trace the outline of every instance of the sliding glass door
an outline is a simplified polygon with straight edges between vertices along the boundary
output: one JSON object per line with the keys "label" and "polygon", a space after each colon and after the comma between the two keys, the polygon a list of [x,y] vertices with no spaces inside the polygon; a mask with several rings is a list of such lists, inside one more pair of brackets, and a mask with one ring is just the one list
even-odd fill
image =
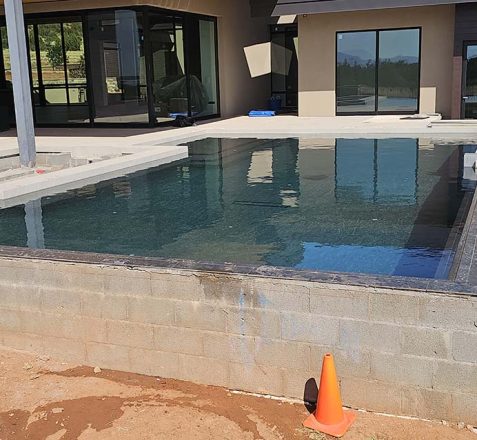
{"label": "sliding glass door", "polygon": [[372,31],[343,32],[337,33],[336,76],[336,98],[337,114],[358,114],[415,113],[419,111],[420,39],[420,29],[408,29]]}
{"label": "sliding glass door", "polygon": [[[50,14],[27,15],[25,21],[35,122],[41,125],[69,125],[78,124],[101,125],[137,124],[152,126],[173,121],[179,117],[211,117],[219,114],[219,104],[216,19],[182,12],[175,12],[144,6]],[[3,20],[0,24],[0,106],[13,101],[6,30]]]}
{"label": "sliding glass door", "polygon": [[464,46],[463,87],[463,96],[462,100],[463,106],[463,118],[477,118],[477,43],[470,42],[466,42]]}
{"label": "sliding glass door", "polygon": [[87,81],[86,74],[82,17],[63,18],[35,20],[35,22],[27,21],[27,28],[30,68],[30,73],[32,84],[32,97],[36,122],[40,124],[57,124],[88,123],[90,118],[87,94]]}
{"label": "sliding glass door", "polygon": [[179,115],[188,116],[189,108],[188,90],[185,63],[184,40],[184,27],[182,18],[178,17],[155,13],[150,13],[149,18],[149,38],[151,50],[151,63],[153,106],[157,123],[172,121]]}
{"label": "sliding glass door", "polygon": [[397,112],[404,113],[413,112],[418,112],[419,82],[420,64],[420,29],[406,29],[404,30],[391,30],[379,32],[379,53],[378,72],[377,76],[378,80],[378,112]]}
{"label": "sliding glass door", "polygon": [[14,123],[14,108],[13,93],[11,71],[10,58],[6,26],[0,26],[0,127],[6,127],[10,124]]}
{"label": "sliding glass door", "polygon": [[215,115],[219,113],[218,100],[217,53],[216,28],[215,20],[189,15],[186,18],[186,46],[187,56],[186,60],[189,92],[189,113],[191,117],[203,117]]}
{"label": "sliding glass door", "polygon": [[149,113],[147,99],[146,67],[144,41],[143,13],[128,9],[119,10],[89,13],[87,17],[89,42],[89,49],[91,80],[93,84],[94,109],[93,113],[95,122],[110,123],[149,123]]}
{"label": "sliding glass door", "polygon": [[337,100],[337,113],[370,113],[376,111],[376,48],[377,34],[374,32],[359,32],[339,33],[337,39],[337,82],[336,86]]}

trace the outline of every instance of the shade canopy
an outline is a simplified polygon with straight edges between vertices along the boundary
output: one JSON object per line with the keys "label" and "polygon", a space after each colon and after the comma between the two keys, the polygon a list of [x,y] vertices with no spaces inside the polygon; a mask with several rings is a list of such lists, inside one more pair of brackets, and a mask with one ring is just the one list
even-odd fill
{"label": "shade canopy", "polygon": [[250,0],[252,15],[257,16],[277,16],[303,14],[334,12],[351,11],[392,8],[438,5],[461,3],[471,3],[476,0]]}

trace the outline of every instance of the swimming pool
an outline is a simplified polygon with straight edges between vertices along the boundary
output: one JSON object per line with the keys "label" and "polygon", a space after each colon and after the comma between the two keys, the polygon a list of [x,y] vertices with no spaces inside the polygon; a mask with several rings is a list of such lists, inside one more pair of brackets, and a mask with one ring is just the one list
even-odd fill
{"label": "swimming pool", "polygon": [[475,189],[475,181],[464,178],[463,157],[465,151],[476,151],[475,146],[430,144],[416,139],[231,139],[207,138],[189,143],[190,158],[173,164],[89,186],[0,211],[0,245],[187,259],[215,262],[229,262],[314,270],[438,278],[448,278],[459,236]]}

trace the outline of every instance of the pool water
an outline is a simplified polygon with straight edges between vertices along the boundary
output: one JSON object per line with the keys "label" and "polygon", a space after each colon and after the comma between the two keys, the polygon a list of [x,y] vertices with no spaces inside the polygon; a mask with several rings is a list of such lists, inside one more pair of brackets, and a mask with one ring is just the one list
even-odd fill
{"label": "pool water", "polygon": [[463,178],[463,154],[469,146],[428,144],[415,139],[343,139],[331,140],[309,139],[209,139],[189,143],[190,158],[170,165],[104,182],[0,211],[0,244],[17,246],[173,258],[279,266],[300,269],[442,278],[448,277],[459,234],[475,188],[475,182]]}

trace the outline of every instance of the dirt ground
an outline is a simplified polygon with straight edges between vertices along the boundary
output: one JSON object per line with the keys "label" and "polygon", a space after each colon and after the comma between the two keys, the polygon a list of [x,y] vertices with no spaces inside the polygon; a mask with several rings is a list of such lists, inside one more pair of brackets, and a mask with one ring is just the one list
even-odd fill
{"label": "dirt ground", "polygon": [[[0,440],[26,439],[71,440],[82,439],[121,440],[125,439],[184,440],[283,440],[287,439],[306,440],[326,440],[326,436],[303,429],[300,425],[309,413],[302,405],[233,393],[222,388],[202,386],[190,383],[105,370],[94,372],[92,368],[67,365],[47,358],[9,350],[0,350]],[[410,420],[359,412],[357,421],[343,439],[348,440],[477,440],[477,435],[466,428],[460,429],[456,426],[446,426],[441,423]]]}

